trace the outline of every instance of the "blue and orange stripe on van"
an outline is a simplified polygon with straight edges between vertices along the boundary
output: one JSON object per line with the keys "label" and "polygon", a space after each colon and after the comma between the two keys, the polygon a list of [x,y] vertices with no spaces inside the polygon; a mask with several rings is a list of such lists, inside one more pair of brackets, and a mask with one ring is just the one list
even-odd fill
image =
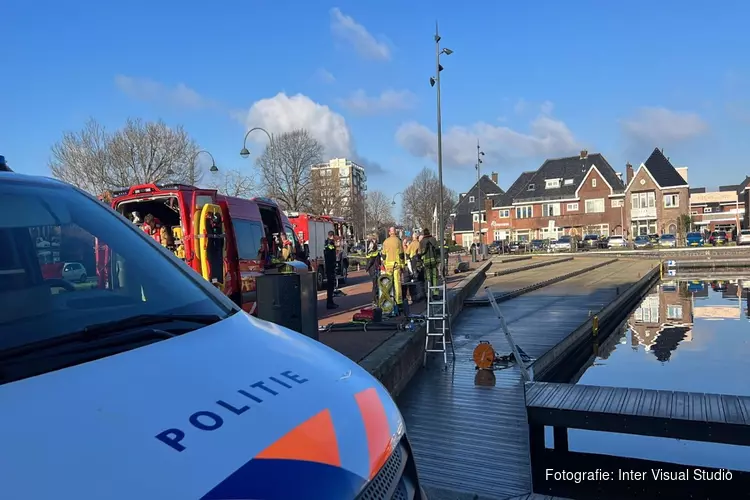
{"label": "blue and orange stripe on van", "polygon": [[354,498],[370,479],[374,477],[393,452],[393,435],[388,417],[380,395],[376,388],[369,388],[355,394],[354,399],[364,424],[367,450],[360,450],[369,459],[369,477],[364,477],[350,470],[346,463],[342,463],[342,455],[330,409],[323,410],[303,422],[263,450],[202,497],[202,500],[228,500],[251,499],[284,500],[288,499],[333,500]]}

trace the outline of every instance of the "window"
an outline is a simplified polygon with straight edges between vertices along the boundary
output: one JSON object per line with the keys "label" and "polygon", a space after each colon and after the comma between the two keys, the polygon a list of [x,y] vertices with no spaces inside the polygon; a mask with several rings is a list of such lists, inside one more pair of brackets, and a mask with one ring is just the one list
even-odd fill
{"label": "window", "polygon": [[[194,273],[163,254],[146,235],[131,223],[116,216],[102,204],[68,187],[8,182],[0,184],[0,210],[7,214],[16,210],[21,215],[8,218],[0,227],[0,350],[28,345],[37,341],[62,338],[98,324],[112,324],[112,334],[122,333],[117,324],[144,315],[215,315],[225,318],[231,310],[204,290]],[[140,341],[102,347],[95,331],[91,331],[92,339],[86,341],[86,352],[79,350],[83,345],[71,337],[73,351],[67,355],[60,350],[45,353],[44,364],[32,355],[27,362],[19,357],[13,360],[13,370],[5,373],[2,383],[110,355],[143,345]],[[172,323],[155,321],[152,327],[170,332],[176,325],[187,331],[201,327],[190,321]],[[35,349],[28,354],[43,354]]]}
{"label": "window", "polygon": [[591,180],[591,184],[592,188],[596,188],[597,186],[597,180],[596,178],[592,178]]}
{"label": "window", "polygon": [[479,220],[479,215],[477,214],[473,214],[473,222],[477,223]]}
{"label": "window", "polygon": [[703,213],[712,213],[712,208],[710,207],[706,207],[703,209]]}
{"label": "window", "polygon": [[565,179],[564,181],[564,185],[568,186],[569,185],[573,185],[574,183],[574,179]]}
{"label": "window", "polygon": [[579,209],[579,204],[577,203],[568,203],[567,206],[567,211],[578,211]]}
{"label": "window", "polygon": [[623,207],[624,204],[624,200],[622,199],[612,199],[611,202],[611,206],[612,208],[616,208]]}
{"label": "window", "polygon": [[542,205],[542,215],[546,217],[552,217],[560,215],[560,203],[552,203],[550,204],[546,204]]}
{"label": "window", "polygon": [[655,208],[655,193],[652,191],[648,192],[633,193],[631,196],[631,209],[651,208]]}
{"label": "window", "polygon": [[559,188],[560,186],[560,179],[549,179],[545,180],[545,186],[547,189],[554,188]]}
{"label": "window", "polygon": [[476,202],[475,201],[475,197],[474,196],[470,196],[469,198],[469,202],[472,203]]}
{"label": "window", "polygon": [[695,216],[699,215],[699,212],[697,211],[691,211],[690,214],[691,216]]}
{"label": "window", "polygon": [[535,184],[532,183],[528,185],[527,190],[530,191],[534,191],[535,189]]}
{"label": "window", "polygon": [[585,213],[603,213],[605,210],[605,206],[604,199],[593,199],[585,201]]}
{"label": "window", "polygon": [[532,206],[524,206],[522,207],[517,207],[516,210],[516,218],[520,219],[525,218],[531,218],[533,215]]}
{"label": "window", "polygon": [[683,309],[681,305],[667,305],[667,319],[674,320],[681,320],[683,317]]}
{"label": "window", "polygon": [[242,220],[238,219],[233,219],[233,223],[237,242],[239,259],[250,260],[257,260],[259,257],[261,238],[263,238],[263,228],[259,222]]}
{"label": "window", "polygon": [[500,241],[503,239],[503,235],[504,231],[500,230],[495,230],[493,234],[494,238],[494,241]]}
{"label": "window", "polygon": [[510,210],[506,209],[502,209],[498,211],[498,217],[501,218],[509,218],[510,216]]}
{"label": "window", "polygon": [[664,203],[664,207],[667,208],[674,208],[679,207],[679,194],[668,194],[663,196]]}

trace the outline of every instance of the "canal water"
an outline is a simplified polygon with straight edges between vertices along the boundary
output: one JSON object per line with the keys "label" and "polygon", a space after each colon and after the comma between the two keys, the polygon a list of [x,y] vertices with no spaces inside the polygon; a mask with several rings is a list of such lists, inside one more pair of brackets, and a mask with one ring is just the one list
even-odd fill
{"label": "canal water", "polygon": [[[750,305],[748,296],[750,281],[732,280],[676,281],[662,282],[651,291],[619,330],[602,345],[594,362],[583,373],[577,383],[591,385],[726,394],[750,396]],[[750,471],[750,452],[746,447],[587,431],[569,430],[570,450],[702,466]]]}

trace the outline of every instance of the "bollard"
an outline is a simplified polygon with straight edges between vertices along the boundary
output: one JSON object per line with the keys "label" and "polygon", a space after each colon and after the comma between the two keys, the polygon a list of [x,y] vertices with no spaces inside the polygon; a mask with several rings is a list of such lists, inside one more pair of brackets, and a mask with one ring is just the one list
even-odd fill
{"label": "bollard", "polygon": [[592,322],[592,332],[593,336],[597,336],[598,335],[599,325],[599,320],[598,316],[594,316]]}

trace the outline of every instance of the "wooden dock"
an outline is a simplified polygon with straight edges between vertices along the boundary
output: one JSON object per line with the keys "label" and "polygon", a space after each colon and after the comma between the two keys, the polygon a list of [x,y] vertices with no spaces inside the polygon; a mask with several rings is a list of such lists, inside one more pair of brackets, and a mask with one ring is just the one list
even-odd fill
{"label": "wooden dock", "polygon": [[[453,326],[456,361],[445,368],[441,359],[432,358],[426,369],[420,371],[398,400],[418,465],[420,477],[426,486],[458,494],[438,498],[462,498],[460,494],[469,494],[488,499],[504,499],[529,494],[532,490],[528,427],[524,399],[524,387],[517,367],[493,371],[477,371],[472,360],[472,352],[480,340],[489,341],[499,353],[511,352],[491,307],[477,307],[464,311]],[[630,286],[655,266],[657,262],[622,260],[498,304],[516,341],[530,357],[539,358],[619,295],[620,290]],[[486,279],[493,292],[510,292],[553,277],[592,266],[591,258]]]}
{"label": "wooden dock", "polygon": [[[687,481],[663,481],[648,475],[640,481],[615,481],[605,478],[587,481],[585,485],[550,479],[545,471],[563,469],[585,471],[600,469],[607,471],[635,470],[640,471],[660,470],[675,472],[697,469],[693,466],[570,451],[568,444],[568,428],[745,446],[750,446],[750,397],[740,396],[536,382],[529,382],[525,388],[527,416],[529,428],[533,489],[536,493],[581,498],[623,498],[623,494],[656,498],[663,495],[670,497],[688,495],[692,498],[732,498],[732,492],[747,491],[750,486],[750,472],[730,471],[731,481],[693,481],[692,471]],[[552,449],[545,445],[544,427],[553,427],[554,443]],[[726,476],[722,469],[700,467],[702,471],[712,477]],[[591,496],[594,490],[599,497]]]}

